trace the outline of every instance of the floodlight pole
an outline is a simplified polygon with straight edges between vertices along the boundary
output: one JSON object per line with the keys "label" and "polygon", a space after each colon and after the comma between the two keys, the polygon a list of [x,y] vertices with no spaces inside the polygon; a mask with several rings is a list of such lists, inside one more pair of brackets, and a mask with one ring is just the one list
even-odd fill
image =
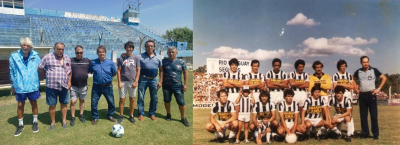
{"label": "floodlight pole", "polygon": [[142,54],[142,50],[143,40],[148,36],[139,36],[140,40],[140,54]]}

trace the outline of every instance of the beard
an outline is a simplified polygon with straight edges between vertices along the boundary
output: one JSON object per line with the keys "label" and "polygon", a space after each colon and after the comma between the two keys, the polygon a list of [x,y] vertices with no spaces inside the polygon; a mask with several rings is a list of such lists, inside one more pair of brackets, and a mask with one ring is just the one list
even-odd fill
{"label": "beard", "polygon": [[25,54],[29,53],[31,50],[31,49],[26,50],[22,48],[21,47],[21,51]]}

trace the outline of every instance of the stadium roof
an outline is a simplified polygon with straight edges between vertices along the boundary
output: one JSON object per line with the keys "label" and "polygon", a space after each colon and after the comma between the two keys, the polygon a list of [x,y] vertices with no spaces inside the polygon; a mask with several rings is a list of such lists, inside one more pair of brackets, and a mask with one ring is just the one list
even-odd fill
{"label": "stadium roof", "polygon": [[[193,55],[193,50],[180,50],[182,51],[178,51],[178,53],[176,57],[192,57]],[[164,56],[164,57],[168,57],[167,53],[165,51]]]}

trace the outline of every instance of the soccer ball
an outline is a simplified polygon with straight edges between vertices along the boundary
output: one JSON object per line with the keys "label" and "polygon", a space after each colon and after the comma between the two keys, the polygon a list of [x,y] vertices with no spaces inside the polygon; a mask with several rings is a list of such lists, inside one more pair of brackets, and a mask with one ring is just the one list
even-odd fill
{"label": "soccer ball", "polygon": [[291,133],[291,134],[286,135],[285,140],[287,143],[295,143],[297,141],[297,137],[296,134]]}
{"label": "soccer ball", "polygon": [[123,126],[119,124],[115,124],[112,128],[112,133],[114,136],[119,138],[123,136],[124,132],[124,130]]}

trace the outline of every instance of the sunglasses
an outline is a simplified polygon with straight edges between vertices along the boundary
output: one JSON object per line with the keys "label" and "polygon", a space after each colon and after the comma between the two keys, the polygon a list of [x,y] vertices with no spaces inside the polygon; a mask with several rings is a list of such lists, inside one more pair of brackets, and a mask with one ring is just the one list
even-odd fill
{"label": "sunglasses", "polygon": [[77,54],[83,54],[83,52],[74,52]]}

